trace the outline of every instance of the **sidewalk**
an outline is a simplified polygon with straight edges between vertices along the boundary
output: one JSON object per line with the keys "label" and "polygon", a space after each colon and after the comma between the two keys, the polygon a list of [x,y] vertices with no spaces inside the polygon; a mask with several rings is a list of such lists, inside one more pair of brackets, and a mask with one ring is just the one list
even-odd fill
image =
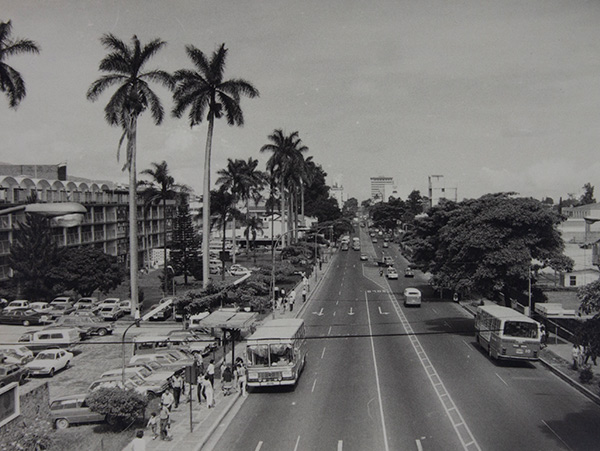
{"label": "sidewalk", "polygon": [[[209,409],[205,402],[197,403],[196,389],[192,389],[192,432],[190,432],[190,411],[187,392],[183,397],[179,407],[171,412],[171,419],[172,423],[170,431],[172,441],[152,440],[152,431],[148,428],[144,430],[147,451],[199,451],[203,448],[226,415],[238,401],[243,402],[244,398],[240,396],[240,392],[235,392],[231,395],[223,396],[218,371],[215,380],[215,407]],[[307,294],[307,301],[302,303],[302,280],[295,288],[296,295],[294,309],[291,313],[288,307],[285,311],[279,310],[266,317],[265,320],[274,318],[297,317],[308,303],[311,297],[317,290],[329,269],[333,255],[329,255],[328,259],[323,262],[322,269],[313,271],[309,280],[310,289]],[[235,350],[236,355],[242,355],[244,343],[236,343]],[[125,447],[123,451],[131,451],[131,443]],[[218,370],[222,361],[222,357],[215,365]],[[230,361],[231,352],[230,350],[226,361]]]}
{"label": "sidewalk", "polygon": [[[568,383],[597,404],[600,405],[600,396],[598,386],[600,379],[600,365],[596,366],[592,364],[590,367],[594,375],[591,382],[584,384],[579,379],[579,371],[572,368],[572,344],[557,336],[550,333],[548,337],[548,344],[540,353],[540,362],[559,377]],[[471,314],[475,315],[475,308],[470,302],[460,302],[460,305]]]}

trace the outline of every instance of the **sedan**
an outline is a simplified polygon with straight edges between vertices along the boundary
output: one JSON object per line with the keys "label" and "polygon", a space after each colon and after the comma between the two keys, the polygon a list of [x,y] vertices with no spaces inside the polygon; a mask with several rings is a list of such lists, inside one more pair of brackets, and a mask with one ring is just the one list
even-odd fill
{"label": "sedan", "polygon": [[232,265],[229,269],[229,273],[234,276],[240,276],[248,274],[250,271],[246,268],[240,265]]}
{"label": "sedan", "polygon": [[409,267],[407,268],[406,268],[404,273],[404,277],[410,278],[414,277],[414,273],[412,269]]}
{"label": "sedan", "polygon": [[34,302],[30,303],[29,308],[33,309],[34,311],[42,313],[46,313],[54,307],[49,304],[50,303],[39,301],[41,302]]}
{"label": "sedan", "polygon": [[27,308],[29,307],[29,301],[27,300],[15,300],[8,303],[8,305],[3,309],[6,310],[11,310]]}
{"label": "sedan", "polygon": [[32,361],[26,364],[25,368],[27,368],[30,375],[39,375],[54,376],[55,372],[68,367],[73,358],[73,354],[62,349],[50,349],[41,351]]}
{"label": "sedan", "polygon": [[18,382],[20,386],[24,383],[28,375],[28,370],[20,365],[14,364],[0,364],[0,387],[3,387],[13,382]]}
{"label": "sedan", "polygon": [[16,324],[26,326],[42,324],[48,322],[48,317],[46,314],[40,313],[28,308],[22,308],[7,311],[6,309],[0,313],[0,323],[5,324]]}
{"label": "sedan", "polygon": [[387,278],[390,279],[398,279],[398,274],[394,267],[388,267],[386,273]]}
{"label": "sedan", "polygon": [[65,304],[53,304],[51,309],[46,312],[46,314],[51,320],[55,320],[60,317],[68,315],[76,310],[71,304],[63,303]]}
{"label": "sedan", "polygon": [[360,256],[360,260],[362,261],[366,261],[368,260],[368,256],[365,254],[361,254]]}

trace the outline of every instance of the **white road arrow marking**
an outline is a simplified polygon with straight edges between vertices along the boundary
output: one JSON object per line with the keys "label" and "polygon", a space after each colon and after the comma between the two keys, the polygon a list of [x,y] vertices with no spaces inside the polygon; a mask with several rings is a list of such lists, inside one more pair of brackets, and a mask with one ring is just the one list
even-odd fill
{"label": "white road arrow marking", "polygon": [[348,314],[350,315],[354,315],[353,308],[350,308],[350,310]]}
{"label": "white road arrow marking", "polygon": [[322,309],[318,312],[311,312],[314,314],[318,316],[323,316],[323,308],[320,308]]}
{"label": "white road arrow marking", "polygon": [[378,307],[379,311],[380,314],[384,315],[388,315],[390,313],[388,312],[383,312],[381,309],[381,307]]}

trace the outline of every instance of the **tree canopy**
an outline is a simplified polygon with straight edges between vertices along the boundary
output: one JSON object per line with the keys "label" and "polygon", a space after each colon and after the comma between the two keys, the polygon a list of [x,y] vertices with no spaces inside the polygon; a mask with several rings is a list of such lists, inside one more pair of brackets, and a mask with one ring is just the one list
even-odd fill
{"label": "tree canopy", "polygon": [[427,216],[415,220],[413,229],[407,238],[408,244],[414,249],[414,263],[433,274],[433,281],[436,286],[457,291],[474,291],[487,296],[497,296],[502,293],[507,304],[511,294],[526,292],[532,266],[536,268],[548,266],[558,270],[569,270],[573,264],[572,260],[562,254],[564,244],[557,227],[562,218],[549,207],[532,198],[515,197],[512,193],[497,193],[459,202],[445,201],[429,210]]}

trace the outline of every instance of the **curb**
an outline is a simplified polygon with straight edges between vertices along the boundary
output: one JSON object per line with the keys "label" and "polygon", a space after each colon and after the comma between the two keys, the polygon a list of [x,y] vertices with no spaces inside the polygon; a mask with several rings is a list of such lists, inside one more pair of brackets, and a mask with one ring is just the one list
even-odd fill
{"label": "curb", "polygon": [[566,382],[592,401],[600,406],[600,397],[581,384],[579,383],[556,367],[540,357],[539,361],[546,367],[555,374],[561,379]]}
{"label": "curb", "polygon": [[202,449],[210,439],[225,417],[229,412],[240,396],[240,393],[236,391],[235,395],[229,403],[212,423],[212,424],[205,433],[201,436],[199,441],[197,445],[194,449],[194,451],[201,451]]}

